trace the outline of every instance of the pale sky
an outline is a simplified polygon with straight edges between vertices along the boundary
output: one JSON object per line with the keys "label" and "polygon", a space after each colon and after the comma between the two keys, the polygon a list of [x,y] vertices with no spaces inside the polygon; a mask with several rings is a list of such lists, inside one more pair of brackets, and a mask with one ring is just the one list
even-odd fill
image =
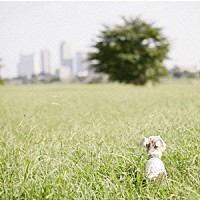
{"label": "pale sky", "polygon": [[4,67],[1,73],[4,77],[12,77],[17,75],[17,66],[20,54],[30,54],[35,52],[39,52],[43,49],[50,49],[52,64],[55,68],[59,67],[59,46],[62,40],[66,40],[71,46],[71,51],[73,55],[78,51],[88,51],[90,46],[93,44],[92,40],[95,39],[99,32],[102,28],[102,24],[113,25],[121,22],[121,16],[132,17],[140,16],[145,20],[149,22],[155,22],[155,26],[163,27],[163,33],[169,38],[171,45],[170,55],[171,60],[165,63],[169,68],[176,64],[190,68],[197,65],[200,66],[200,2],[171,2],[161,2],[157,1],[153,2],[125,1],[104,1],[78,2],[0,2],[0,56],[3,60]]}

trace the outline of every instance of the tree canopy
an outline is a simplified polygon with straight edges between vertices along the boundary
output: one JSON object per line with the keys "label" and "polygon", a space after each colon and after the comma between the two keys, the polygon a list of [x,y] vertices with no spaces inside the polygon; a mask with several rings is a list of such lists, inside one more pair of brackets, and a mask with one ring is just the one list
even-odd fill
{"label": "tree canopy", "polygon": [[167,74],[167,70],[163,64],[163,61],[167,58],[167,54],[169,50],[169,43],[166,37],[162,33],[162,28],[158,27],[155,27],[153,23],[148,23],[144,21],[138,17],[134,19],[128,19],[124,17],[122,19],[122,25],[116,25],[112,27],[106,26],[104,25],[103,29],[98,36],[98,39],[93,46],[95,51],[91,52],[88,57],[91,62],[91,67],[95,69],[96,72],[102,72],[108,74],[110,80],[128,83],[132,83],[136,85],[145,85],[149,80],[154,82],[158,82],[159,78]]}

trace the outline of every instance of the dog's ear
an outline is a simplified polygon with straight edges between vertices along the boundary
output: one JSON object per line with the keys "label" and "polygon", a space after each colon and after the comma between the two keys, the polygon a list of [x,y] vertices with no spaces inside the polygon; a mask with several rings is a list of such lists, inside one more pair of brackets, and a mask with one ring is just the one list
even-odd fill
{"label": "dog's ear", "polygon": [[162,152],[163,151],[166,149],[166,144],[159,135],[159,141]]}
{"label": "dog's ear", "polygon": [[141,146],[145,146],[149,144],[149,139],[145,137],[143,137],[140,143]]}

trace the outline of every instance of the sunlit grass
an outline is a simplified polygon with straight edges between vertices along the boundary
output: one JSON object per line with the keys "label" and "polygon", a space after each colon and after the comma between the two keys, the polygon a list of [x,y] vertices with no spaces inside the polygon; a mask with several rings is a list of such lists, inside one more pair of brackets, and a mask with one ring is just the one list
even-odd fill
{"label": "sunlit grass", "polygon": [[[200,127],[200,82],[196,82],[169,82],[157,86],[137,87],[129,85],[108,84],[102,85],[41,85],[5,86],[0,88],[0,184],[0,199],[127,199],[200,199],[200,139],[199,135]],[[166,180],[159,180],[155,182],[149,182],[145,185],[141,184],[144,178],[144,169],[147,158],[145,151],[139,144],[141,136],[160,135],[167,144],[167,148],[163,155],[163,159],[168,175]]]}

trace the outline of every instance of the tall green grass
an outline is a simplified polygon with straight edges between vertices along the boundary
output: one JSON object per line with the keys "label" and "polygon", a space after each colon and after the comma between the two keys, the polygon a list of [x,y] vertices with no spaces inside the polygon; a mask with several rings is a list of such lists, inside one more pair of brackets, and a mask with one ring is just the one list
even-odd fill
{"label": "tall green grass", "polygon": [[[0,88],[0,199],[106,199],[110,200],[127,199],[200,199],[200,117],[200,82],[169,82],[158,86],[136,87],[129,85],[110,84],[100,85],[40,85],[6,86]],[[138,145],[143,135],[147,137],[151,135],[160,135],[166,143],[167,147],[162,158],[168,174],[167,179],[144,183],[144,169],[147,159],[146,150]]]}

